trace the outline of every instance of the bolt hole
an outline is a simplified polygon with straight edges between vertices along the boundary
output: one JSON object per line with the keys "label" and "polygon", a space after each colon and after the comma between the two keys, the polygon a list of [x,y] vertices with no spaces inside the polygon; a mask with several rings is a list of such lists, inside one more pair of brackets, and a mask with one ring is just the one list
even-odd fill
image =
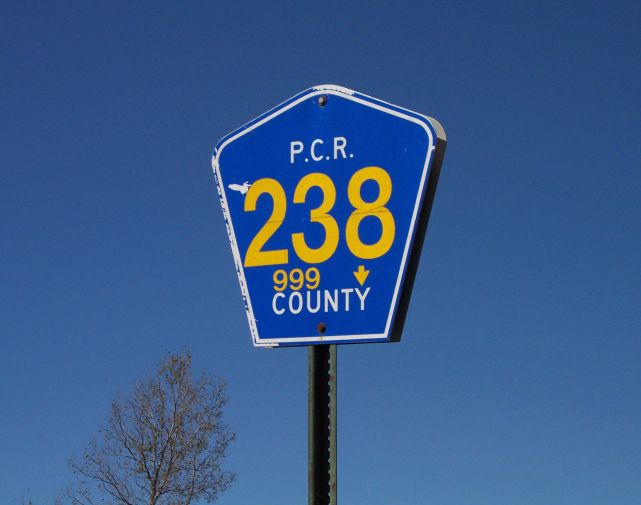
{"label": "bolt hole", "polygon": [[317,329],[320,334],[324,334],[325,333],[327,328],[325,323],[324,322],[320,322],[317,326]]}
{"label": "bolt hole", "polygon": [[328,99],[327,95],[321,95],[320,97],[319,95],[318,103],[320,107],[324,107],[327,103]]}

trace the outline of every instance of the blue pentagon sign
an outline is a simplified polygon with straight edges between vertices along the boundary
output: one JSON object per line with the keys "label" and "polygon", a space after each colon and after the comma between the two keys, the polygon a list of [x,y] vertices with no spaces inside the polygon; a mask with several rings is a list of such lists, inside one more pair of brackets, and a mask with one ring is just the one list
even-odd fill
{"label": "blue pentagon sign", "polygon": [[445,133],[438,121],[339,86],[322,85],[304,91],[221,139],[214,150],[212,164],[254,345],[270,347],[278,346],[399,341],[445,148]]}

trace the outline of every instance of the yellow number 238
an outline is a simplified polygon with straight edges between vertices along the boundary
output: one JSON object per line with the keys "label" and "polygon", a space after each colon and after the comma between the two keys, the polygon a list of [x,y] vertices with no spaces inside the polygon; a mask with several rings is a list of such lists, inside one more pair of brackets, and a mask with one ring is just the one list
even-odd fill
{"label": "yellow number 238", "polygon": [[[352,176],[348,185],[348,196],[350,203],[354,208],[347,221],[345,229],[345,237],[348,248],[357,258],[372,259],[383,256],[392,246],[395,235],[395,222],[392,214],[385,206],[391,197],[392,183],[389,175],[383,168],[370,166],[361,169]],[[311,173],[301,179],[295,189],[293,203],[299,204],[305,202],[308,191],[314,187],[320,188],[323,195],[321,205],[310,211],[310,222],[318,224],[324,228],[324,241],[318,248],[309,247],[302,232],[292,234],[292,245],[297,256],[305,263],[321,263],[329,259],[336,251],[339,241],[339,226],[330,213],[336,201],[336,189],[330,177],[321,173]],[[289,260],[289,249],[265,250],[264,246],[282,224],[285,218],[287,205],[285,191],[277,180],[263,177],[250,186],[245,198],[244,211],[249,212],[255,211],[259,197],[266,193],[272,198],[273,206],[271,215],[249,244],[244,261],[246,267],[287,264]],[[362,220],[369,216],[378,219],[381,225],[381,236],[374,244],[364,244],[359,235],[359,226]],[[376,182],[379,191],[376,199],[371,202],[364,201],[361,194],[362,185],[369,180]]]}

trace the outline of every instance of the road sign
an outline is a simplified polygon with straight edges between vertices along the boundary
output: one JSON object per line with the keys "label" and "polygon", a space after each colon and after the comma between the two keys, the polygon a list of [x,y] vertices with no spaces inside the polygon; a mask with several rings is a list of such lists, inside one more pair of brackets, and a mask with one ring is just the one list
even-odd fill
{"label": "road sign", "polygon": [[333,84],[309,88],[221,139],[214,151],[212,163],[254,346],[270,346],[399,341],[445,147],[445,133],[438,121]]}

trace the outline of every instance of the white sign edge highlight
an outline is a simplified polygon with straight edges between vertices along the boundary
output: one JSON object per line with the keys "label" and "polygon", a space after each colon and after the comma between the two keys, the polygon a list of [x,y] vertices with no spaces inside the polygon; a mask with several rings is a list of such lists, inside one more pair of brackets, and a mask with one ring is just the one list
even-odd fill
{"label": "white sign edge highlight", "polygon": [[[440,127],[438,122],[426,116],[359,93],[343,87],[335,85],[321,85],[312,88],[270,110],[260,119],[246,128],[242,127],[226,137],[216,146],[212,160],[212,166],[222,208],[225,222],[243,298],[254,347],[276,347],[282,344],[328,343],[339,341],[387,341],[390,333],[392,320],[397,308],[398,298],[402,280],[406,267],[417,219],[431,160],[436,147],[430,127]],[[384,332],[379,334],[369,334],[279,338],[265,339],[260,338],[252,307],[242,262],[227,201],[225,187],[219,167],[219,159],[225,147],[234,141],[309,98],[323,94],[340,96],[344,98],[398,117],[421,126],[428,136],[429,142],[418,191],[404,249]],[[405,113],[416,114],[417,118]]]}

